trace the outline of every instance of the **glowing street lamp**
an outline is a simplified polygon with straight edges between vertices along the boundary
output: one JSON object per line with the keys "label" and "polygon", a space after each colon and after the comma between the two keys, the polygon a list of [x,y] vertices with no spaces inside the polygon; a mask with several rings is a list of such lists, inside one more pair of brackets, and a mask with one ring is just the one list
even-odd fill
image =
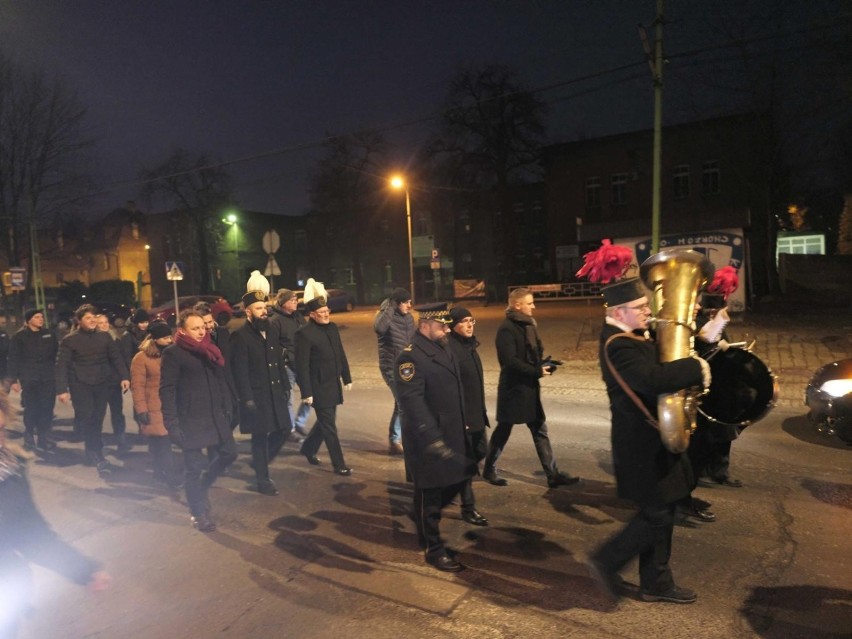
{"label": "glowing street lamp", "polygon": [[390,180],[390,184],[393,189],[405,191],[406,205],[407,231],[409,262],[410,287],[409,291],[412,297],[410,302],[414,303],[415,292],[414,285],[414,269],[413,258],[412,235],[411,212],[409,191],[406,183],[403,177],[399,175],[395,175]]}

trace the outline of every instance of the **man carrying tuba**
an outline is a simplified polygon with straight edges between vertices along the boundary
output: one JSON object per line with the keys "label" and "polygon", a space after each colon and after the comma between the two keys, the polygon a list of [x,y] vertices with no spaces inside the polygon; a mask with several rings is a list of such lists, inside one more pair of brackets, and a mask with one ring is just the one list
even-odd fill
{"label": "man carrying tuba", "polygon": [[692,470],[685,454],[672,452],[665,447],[656,423],[659,395],[695,386],[709,386],[709,365],[693,356],[661,363],[658,344],[649,337],[647,330],[651,312],[648,299],[638,278],[631,278],[602,288],[606,309],[606,317],[600,340],[600,364],[610,400],[612,419],[611,442],[618,496],[636,502],[639,509],[627,526],[596,550],[589,560],[589,572],[601,588],[614,602],[619,600],[621,579],[617,573],[634,557],[639,556],[640,596],[643,601],[656,602],[693,603],[697,597],[693,591],[676,585],[669,566],[676,502],[690,493]]}

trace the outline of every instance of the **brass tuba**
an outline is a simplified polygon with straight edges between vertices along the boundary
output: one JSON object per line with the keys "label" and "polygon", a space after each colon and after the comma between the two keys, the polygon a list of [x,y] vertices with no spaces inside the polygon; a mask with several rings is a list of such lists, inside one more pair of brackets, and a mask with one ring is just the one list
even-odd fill
{"label": "brass tuba", "polygon": [[[646,287],[652,291],[652,306],[655,310],[657,338],[660,362],[667,362],[688,357],[693,354],[694,311],[698,293],[713,279],[714,267],[704,255],[691,249],[664,249],[643,262],[640,268],[640,276]],[[688,448],[690,436],[695,429],[697,408],[702,390],[685,389],[678,392],[658,395],[658,422],[662,443],[672,453],[682,453]]]}

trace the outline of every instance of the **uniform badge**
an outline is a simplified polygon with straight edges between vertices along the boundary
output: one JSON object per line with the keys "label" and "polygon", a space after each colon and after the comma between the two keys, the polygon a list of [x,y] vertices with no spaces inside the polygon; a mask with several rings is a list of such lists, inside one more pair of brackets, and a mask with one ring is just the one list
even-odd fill
{"label": "uniform badge", "polygon": [[408,382],[412,380],[415,375],[415,365],[411,362],[407,362],[399,365],[399,372],[400,376],[403,381]]}

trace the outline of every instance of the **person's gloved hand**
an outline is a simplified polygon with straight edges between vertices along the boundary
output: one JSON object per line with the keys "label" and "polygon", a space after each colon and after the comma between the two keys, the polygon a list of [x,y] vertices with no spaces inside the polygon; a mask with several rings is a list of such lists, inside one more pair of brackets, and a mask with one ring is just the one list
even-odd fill
{"label": "person's gloved hand", "polygon": [[312,396],[310,397],[306,397],[302,399],[302,403],[307,404],[305,405],[311,406],[313,403],[313,398]]}
{"label": "person's gloved hand", "polygon": [[699,330],[698,337],[708,343],[715,343],[720,339],[723,332],[730,320],[727,310],[724,308],[717,312],[714,318],[709,321]]}
{"label": "person's gloved hand", "polygon": [[349,383],[344,385],[344,389],[347,391],[351,391],[353,385],[351,384],[353,383]]}
{"label": "person's gloved hand", "polygon": [[135,420],[139,424],[145,426],[150,425],[150,417],[149,412],[143,412],[135,414]]}
{"label": "person's gloved hand", "polygon": [[257,411],[257,407],[256,402],[252,399],[244,402],[244,407],[246,411],[250,413],[254,413]]}
{"label": "person's gloved hand", "polygon": [[439,439],[430,443],[426,448],[426,452],[437,457],[442,460],[450,460],[454,455],[453,451],[448,447],[446,445],[443,440]]}
{"label": "person's gloved hand", "polygon": [[730,346],[729,342],[728,342],[724,339],[720,339],[717,344],[718,348],[722,351],[727,351]]}

